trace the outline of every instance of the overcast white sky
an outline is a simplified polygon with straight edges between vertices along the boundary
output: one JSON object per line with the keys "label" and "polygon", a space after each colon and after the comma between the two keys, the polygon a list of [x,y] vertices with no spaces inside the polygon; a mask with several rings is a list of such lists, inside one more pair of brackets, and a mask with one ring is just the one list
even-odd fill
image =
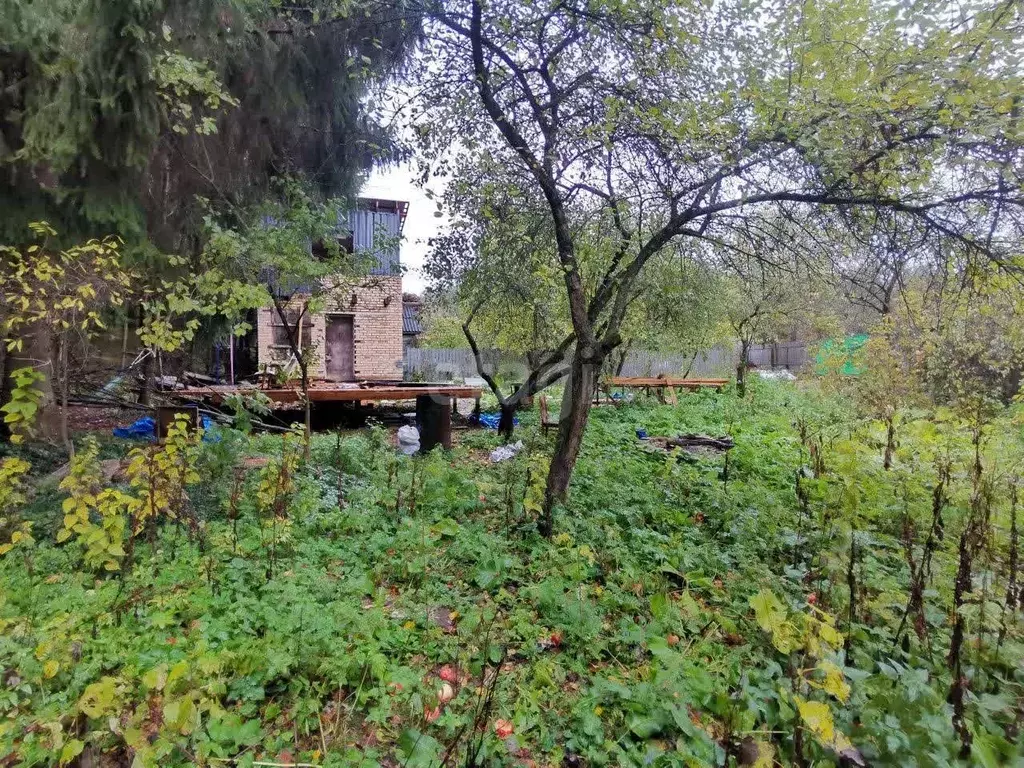
{"label": "overcast white sky", "polygon": [[[407,163],[399,166],[386,169],[375,169],[360,194],[365,197],[408,201],[409,207],[403,233],[404,237],[401,247],[401,260],[406,269],[403,280],[403,291],[421,294],[426,284],[421,269],[427,249],[427,240],[440,233],[446,224],[446,219],[435,217],[436,203],[425,196],[424,191],[413,182],[413,174]],[[435,193],[442,190],[435,188]]]}

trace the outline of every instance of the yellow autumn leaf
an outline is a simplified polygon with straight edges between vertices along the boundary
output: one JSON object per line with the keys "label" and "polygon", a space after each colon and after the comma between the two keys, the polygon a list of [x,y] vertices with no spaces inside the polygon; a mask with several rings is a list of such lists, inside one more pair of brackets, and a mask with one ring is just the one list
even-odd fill
{"label": "yellow autumn leaf", "polygon": [[765,631],[770,633],[773,645],[782,653],[791,653],[798,645],[796,627],[787,620],[788,611],[778,598],[769,590],[763,589],[749,599],[749,603],[754,610],[757,623]]}
{"label": "yellow autumn leaf", "polygon": [[44,664],[43,671],[44,678],[49,679],[54,677],[59,670],[59,662],[51,659]]}
{"label": "yellow autumn leaf", "polygon": [[95,718],[102,717],[114,707],[117,699],[117,679],[109,676],[104,676],[101,680],[86,687],[78,703],[78,709],[90,717]]}
{"label": "yellow autumn leaf", "polygon": [[825,674],[824,680],[820,685],[821,689],[840,701],[844,703],[849,699],[851,689],[845,678],[843,671],[838,665],[828,661],[823,661],[818,664],[817,669]]}
{"label": "yellow autumn leaf", "polygon": [[846,736],[835,728],[832,712],[828,705],[822,702],[805,700],[799,697],[794,697],[802,720],[805,726],[815,737],[819,742],[838,753],[852,748],[852,744]]}
{"label": "yellow autumn leaf", "polygon": [[823,641],[829,645],[833,649],[838,649],[843,643],[843,635],[828,623],[822,622],[820,625],[820,635]]}

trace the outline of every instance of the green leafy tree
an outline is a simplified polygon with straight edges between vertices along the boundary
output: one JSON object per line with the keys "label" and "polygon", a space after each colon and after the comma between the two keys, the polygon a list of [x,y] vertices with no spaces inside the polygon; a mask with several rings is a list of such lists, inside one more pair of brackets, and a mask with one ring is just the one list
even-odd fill
{"label": "green leafy tree", "polygon": [[[1011,247],[1017,226],[1020,131],[1014,108],[1022,83],[1015,63],[1017,11],[1002,2],[982,4],[967,25],[941,7],[918,6],[899,16],[873,4],[775,2],[760,6],[757,17],[746,2],[668,4],[656,1],[594,7],[558,2],[529,3],[453,1],[429,7],[431,59],[420,75],[430,83],[413,116],[428,149],[445,148],[445,136],[457,135],[472,152],[483,145],[526,173],[547,206],[575,342],[569,381],[571,396],[563,413],[548,482],[542,530],[551,533],[553,506],[565,497],[588,418],[594,380],[607,354],[621,342],[621,328],[636,281],[652,258],[676,237],[711,238],[731,218],[767,208],[797,212],[830,207],[862,207],[894,211],[990,256]],[[575,211],[604,208],[620,235],[620,245],[604,274],[588,284],[573,223]]]}
{"label": "green leafy tree", "polygon": [[689,357],[689,365],[679,372],[687,377],[700,354],[731,338],[722,327],[721,314],[726,301],[727,280],[718,268],[700,254],[681,243],[666,250],[653,260],[637,281],[631,305],[624,319],[621,334],[624,342],[608,357],[613,363],[611,371],[616,374],[620,373],[630,350],[635,349],[681,354]]}
{"label": "green leafy tree", "polygon": [[[55,248],[56,231],[47,224],[38,222],[30,225],[39,240],[23,249],[0,245],[3,261],[0,267],[0,291],[6,306],[0,324],[8,354],[23,354],[24,337],[31,336],[42,341],[43,357],[35,362],[52,392],[54,383],[59,394],[59,436],[72,456],[75,449],[69,435],[67,417],[70,386],[69,348],[73,334],[89,337],[104,329],[103,315],[107,310],[124,305],[136,288],[137,276],[123,267],[119,241],[112,237],[89,241],[63,249]],[[54,402],[43,400],[43,408],[53,408]],[[8,407],[7,415],[18,413]]]}
{"label": "green leafy tree", "polygon": [[822,272],[826,257],[817,241],[807,238],[803,228],[784,218],[750,216],[729,233],[709,244],[711,251],[709,259],[718,264],[725,284],[722,318],[739,350],[736,372],[737,395],[745,396],[747,370],[751,367],[750,350],[755,343],[773,343],[787,339],[814,340],[832,335],[839,323],[836,311],[837,297]]}
{"label": "green leafy tree", "polygon": [[[515,412],[530,398],[563,377],[567,373],[566,354],[573,340],[560,282],[560,276],[552,257],[555,247],[544,208],[484,159],[464,166],[464,176],[447,192],[446,201],[455,221],[450,233],[433,240],[424,271],[438,290],[445,292],[454,317],[450,320],[473,352],[478,373],[497,398],[500,410],[499,433],[507,440],[512,438]],[[487,363],[482,346],[523,357],[527,368],[505,392],[495,370]]]}

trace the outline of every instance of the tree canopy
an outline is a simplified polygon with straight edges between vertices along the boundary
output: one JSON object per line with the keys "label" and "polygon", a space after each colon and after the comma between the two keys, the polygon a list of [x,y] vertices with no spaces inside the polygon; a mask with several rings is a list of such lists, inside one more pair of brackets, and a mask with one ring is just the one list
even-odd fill
{"label": "tree canopy", "polygon": [[324,196],[351,194],[370,163],[398,151],[389,133],[365,109],[370,87],[395,71],[417,38],[420,23],[399,3],[313,1],[284,4],[274,2],[89,0],[39,4],[5,0],[0,5],[0,187],[7,201],[0,226],[7,241],[22,237],[26,220],[47,220],[68,237],[116,232],[131,242],[148,240],[166,252],[197,251],[209,207],[227,214],[271,195],[271,180],[284,175],[299,176]]}
{"label": "tree canopy", "polygon": [[[824,209],[871,208],[909,217],[974,256],[1004,259],[1020,234],[1021,131],[1015,102],[1022,90],[1018,49],[1020,9],[1013,3],[934,4],[909,8],[869,2],[764,3],[753,6],[743,0],[718,3],[645,1],[626,4],[480,2],[444,2],[430,8],[429,57],[420,76],[431,82],[413,115],[425,147],[435,152],[455,135],[465,150],[499,152],[529,176],[548,208],[576,343],[570,386],[579,392],[562,421],[547,491],[547,509],[564,496],[586,422],[595,369],[617,343],[634,284],[648,262],[675,238],[717,238],[739,219],[768,206],[789,217]],[[607,269],[588,290],[572,225],[573,210],[602,206],[616,225],[619,246]]]}

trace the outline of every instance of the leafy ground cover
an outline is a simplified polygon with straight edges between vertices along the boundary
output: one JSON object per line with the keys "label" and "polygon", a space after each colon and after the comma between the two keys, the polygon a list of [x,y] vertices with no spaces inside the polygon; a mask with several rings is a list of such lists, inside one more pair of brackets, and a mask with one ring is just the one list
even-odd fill
{"label": "leafy ground cover", "polygon": [[[119,547],[109,525],[100,558],[97,532],[56,543],[76,507],[74,483],[39,493],[26,506],[35,543],[0,557],[0,762],[4,765],[379,765],[898,765],[1009,764],[1021,759],[1016,735],[1024,712],[1019,588],[1016,573],[1016,472],[1022,452],[1019,425],[1009,410],[980,425],[940,410],[906,413],[891,470],[883,468],[884,427],[858,417],[840,397],[786,383],[758,383],[744,401],[729,393],[688,395],[675,406],[645,401],[594,411],[568,508],[560,510],[551,541],[536,534],[549,445],[528,412],[520,432],[528,447],[512,461],[490,464],[494,433],[463,432],[454,451],[413,458],[398,457],[384,429],[314,437],[308,463],[285,437],[222,431],[220,441],[188,446],[187,511]],[[692,432],[733,435],[736,446],[727,456],[647,453],[634,432],[641,427],[653,436]],[[93,450],[98,459],[124,453],[125,446],[107,441]],[[130,488],[138,467],[112,479],[115,487]],[[82,498],[94,521],[105,503]]]}

